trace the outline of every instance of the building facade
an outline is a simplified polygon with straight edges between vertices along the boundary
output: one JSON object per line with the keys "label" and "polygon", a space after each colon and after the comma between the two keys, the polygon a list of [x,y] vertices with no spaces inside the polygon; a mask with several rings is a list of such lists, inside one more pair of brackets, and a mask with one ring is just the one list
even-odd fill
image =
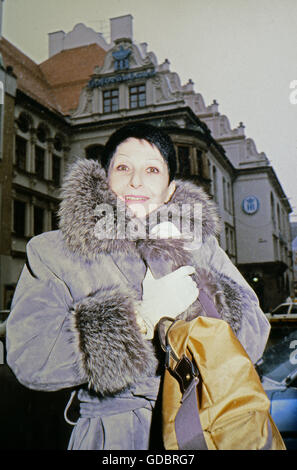
{"label": "building facade", "polygon": [[[220,114],[216,101],[206,107],[202,96],[195,92],[193,81],[182,84],[177,73],[171,71],[169,61],[159,64],[156,55],[149,51],[146,43],[137,44],[133,38],[133,19],[130,15],[110,19],[111,41],[108,45],[102,35],[80,24],[67,34],[62,31],[49,34],[49,59],[38,65],[2,37],[0,41],[0,51],[2,58],[1,72],[7,82],[4,87],[3,128],[2,151],[0,163],[1,245],[0,309],[7,307],[24,262],[26,242],[33,236],[44,231],[55,229],[57,225],[56,212],[59,201],[59,188],[66,165],[80,157],[100,159],[100,153],[107,139],[115,129],[128,122],[147,122],[163,128],[170,134],[176,148],[178,174],[179,178],[188,178],[205,188],[218,205],[222,222],[220,244],[247,279],[257,290],[264,310],[280,302],[291,288],[293,282],[288,218],[291,209],[279,182],[265,155],[257,153],[253,141],[245,137],[243,125],[232,131],[228,119]],[[271,286],[278,286],[277,295],[271,296]]]}
{"label": "building facade", "polygon": [[208,125],[216,139],[224,148],[235,169],[236,177],[233,185],[235,225],[237,245],[237,266],[244,276],[251,284],[257,293],[261,302],[262,308],[267,312],[280,303],[287,297],[292,294],[294,282],[291,235],[289,217],[292,210],[287,197],[265,153],[258,153],[254,140],[245,137],[243,124],[241,122],[237,129],[231,130],[228,117],[218,114],[217,103],[213,103],[211,110],[201,108],[200,116]]}
{"label": "building facade", "polygon": [[24,263],[26,244],[31,237],[45,231],[53,229],[57,226],[56,216],[59,200],[58,194],[67,151],[69,126],[51,98],[47,83],[40,73],[36,64],[2,37],[0,43],[1,62],[0,79],[3,85],[2,128],[0,167],[0,200],[1,204],[0,219],[0,310],[9,308],[14,289]]}
{"label": "building facade", "polygon": [[297,297],[297,222],[293,222],[289,225],[291,225],[292,245],[293,261],[294,285],[294,289],[293,294],[296,299]]}
{"label": "building facade", "polygon": [[6,70],[2,60],[0,60],[0,78],[1,88],[0,92],[1,96],[0,109],[0,284],[1,288],[0,301],[1,299],[0,309],[4,307],[8,302],[13,292],[13,288],[15,280],[13,273],[14,269],[11,264],[12,233],[11,229],[12,223],[12,215],[11,211],[12,205],[12,183],[13,167],[12,158],[14,150],[14,139],[12,130],[14,127],[14,107],[17,85],[16,78],[11,72]]}

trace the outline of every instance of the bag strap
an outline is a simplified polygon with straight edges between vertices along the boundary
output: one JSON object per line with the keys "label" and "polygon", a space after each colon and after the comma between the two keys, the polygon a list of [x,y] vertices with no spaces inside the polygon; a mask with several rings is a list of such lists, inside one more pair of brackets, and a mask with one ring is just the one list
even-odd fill
{"label": "bag strap", "polygon": [[[172,322],[166,333],[166,344],[164,345],[160,332],[160,324],[159,327],[159,337],[162,348],[166,351],[166,368],[170,369],[173,374],[179,381],[181,386],[182,394],[181,404],[175,419],[175,431],[179,450],[208,450],[200,420],[198,404],[197,387],[201,377],[199,371],[195,365],[185,356],[179,359],[174,354],[168,340],[168,334],[176,320],[166,317],[161,320]],[[215,318],[221,318],[212,300],[203,289],[200,289],[198,299],[207,316]],[[169,366],[170,354],[177,363],[173,371]]]}
{"label": "bag strap", "polygon": [[204,310],[207,316],[210,317],[221,319],[221,318],[217,310],[213,301],[207,294],[203,289],[200,289],[198,299]]}
{"label": "bag strap", "polygon": [[189,386],[182,396],[181,405],[175,419],[175,431],[179,450],[208,450],[200,420],[198,405],[197,390],[197,386],[199,382],[199,378],[195,376]]}

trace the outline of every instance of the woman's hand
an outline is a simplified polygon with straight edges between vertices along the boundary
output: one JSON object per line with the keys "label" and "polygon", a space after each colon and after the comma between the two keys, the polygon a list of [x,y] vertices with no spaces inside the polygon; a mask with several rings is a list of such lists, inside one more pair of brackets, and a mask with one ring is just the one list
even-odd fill
{"label": "woman's hand", "polygon": [[137,314],[138,323],[143,326],[143,319],[150,330],[150,337],[154,327],[163,316],[175,317],[183,312],[197,299],[199,292],[198,287],[191,277],[195,270],[192,266],[184,266],[159,279],[154,279],[149,267],[143,282],[143,299],[138,305],[137,310]]}

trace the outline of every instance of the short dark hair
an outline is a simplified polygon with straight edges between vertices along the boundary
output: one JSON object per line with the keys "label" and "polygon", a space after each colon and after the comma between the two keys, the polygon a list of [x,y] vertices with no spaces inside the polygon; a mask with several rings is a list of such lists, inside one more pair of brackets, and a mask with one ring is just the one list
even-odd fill
{"label": "short dark hair", "polygon": [[146,123],[132,123],[124,126],[115,131],[110,137],[105,146],[102,154],[101,163],[107,172],[112,158],[118,146],[123,142],[130,138],[135,138],[140,140],[144,140],[157,147],[165,161],[168,167],[169,175],[169,179],[170,183],[174,179],[176,172],[176,152],[172,141],[169,135],[159,128]]}

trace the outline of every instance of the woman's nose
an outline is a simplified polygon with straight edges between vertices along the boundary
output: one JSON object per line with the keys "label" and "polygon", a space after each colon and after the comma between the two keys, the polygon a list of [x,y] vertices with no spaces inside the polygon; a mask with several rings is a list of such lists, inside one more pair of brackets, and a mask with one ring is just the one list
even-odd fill
{"label": "woman's nose", "polygon": [[131,176],[130,182],[130,186],[134,188],[138,188],[142,186],[142,182],[141,177],[138,173],[139,172],[134,172]]}

